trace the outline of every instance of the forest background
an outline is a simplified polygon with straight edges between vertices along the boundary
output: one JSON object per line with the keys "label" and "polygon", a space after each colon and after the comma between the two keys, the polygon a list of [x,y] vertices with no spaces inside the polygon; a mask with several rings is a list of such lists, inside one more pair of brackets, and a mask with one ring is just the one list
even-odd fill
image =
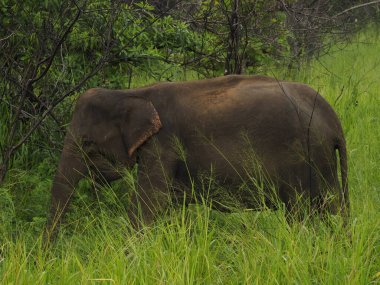
{"label": "forest background", "polygon": [[[108,284],[155,284],[159,283],[180,284],[300,283],[305,284],[364,284],[380,282],[380,176],[378,172],[380,156],[379,113],[380,36],[380,1],[326,0],[285,1],[279,0],[194,0],[136,1],[120,0],[24,1],[0,0],[0,284],[71,284],[104,282]],[[82,181],[65,225],[51,251],[44,251],[42,237],[47,217],[51,182],[55,172],[65,132],[76,98],[89,87],[132,88],[160,81],[191,80],[219,76],[227,74],[261,74],[308,83],[323,94],[338,112],[346,132],[349,150],[351,195],[353,212],[348,236],[338,221],[333,227],[286,224],[281,214],[265,211],[256,213],[218,214],[202,206],[174,212],[142,236],[126,231],[125,192],[131,176],[103,190],[102,196],[95,200],[89,192],[92,181]]]}

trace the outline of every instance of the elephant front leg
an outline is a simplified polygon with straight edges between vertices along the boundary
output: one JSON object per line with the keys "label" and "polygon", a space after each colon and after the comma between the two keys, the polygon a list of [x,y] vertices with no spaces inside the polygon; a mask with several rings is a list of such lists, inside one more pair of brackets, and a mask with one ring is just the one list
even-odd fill
{"label": "elephant front leg", "polygon": [[173,153],[155,153],[151,151],[143,151],[140,157],[138,173],[138,183],[131,196],[128,214],[131,224],[135,229],[139,229],[144,225],[148,225],[152,223],[157,215],[163,212],[171,204],[171,187],[174,177],[176,169],[177,161]]}

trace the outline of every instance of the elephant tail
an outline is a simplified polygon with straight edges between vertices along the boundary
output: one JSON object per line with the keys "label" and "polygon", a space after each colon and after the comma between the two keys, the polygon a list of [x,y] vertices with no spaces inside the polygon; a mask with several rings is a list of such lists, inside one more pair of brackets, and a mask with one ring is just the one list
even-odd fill
{"label": "elephant tail", "polygon": [[342,193],[341,194],[341,202],[340,200],[341,205],[340,205],[344,215],[348,218],[350,213],[349,191],[348,188],[348,172],[347,157],[346,144],[344,138],[341,138],[336,145],[335,148],[339,153],[339,159],[341,174],[341,184],[342,182],[341,189]]}

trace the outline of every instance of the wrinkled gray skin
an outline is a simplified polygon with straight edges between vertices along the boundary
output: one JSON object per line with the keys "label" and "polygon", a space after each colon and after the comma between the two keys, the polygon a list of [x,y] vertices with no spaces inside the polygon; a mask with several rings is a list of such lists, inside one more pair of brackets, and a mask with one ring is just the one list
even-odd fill
{"label": "wrinkled gray skin", "polygon": [[[131,167],[138,162],[138,188],[132,195],[128,213],[132,224],[138,228],[141,222],[149,224],[160,211],[165,210],[174,197],[183,202],[184,192],[189,191],[189,174],[196,183],[199,173],[208,173],[212,168],[213,177],[228,189],[232,196],[240,191],[242,182],[249,180],[246,162],[248,145],[253,151],[266,176],[275,186],[277,196],[291,215],[297,204],[297,195],[309,201],[312,209],[348,215],[349,203],[347,180],[347,163],[345,141],[339,120],[331,107],[317,92],[304,84],[281,81],[261,76],[226,76],[213,79],[175,83],[162,83],[132,90],[112,90],[97,88],[88,90],[78,99],[71,123],[66,136],[58,168],[52,188],[50,227],[56,225],[66,210],[75,187],[80,179],[94,170],[100,182],[108,182],[121,178],[115,169],[120,166]],[[244,195],[237,194],[240,204],[249,208],[255,208],[256,204]],[[178,148],[174,142],[180,142],[186,154],[186,165],[178,154]],[[342,181],[341,186],[338,179],[336,150],[339,151]],[[186,194],[186,202],[190,204],[197,193]],[[224,205],[215,195],[214,205]],[[325,199],[329,192],[335,195],[335,199]]]}

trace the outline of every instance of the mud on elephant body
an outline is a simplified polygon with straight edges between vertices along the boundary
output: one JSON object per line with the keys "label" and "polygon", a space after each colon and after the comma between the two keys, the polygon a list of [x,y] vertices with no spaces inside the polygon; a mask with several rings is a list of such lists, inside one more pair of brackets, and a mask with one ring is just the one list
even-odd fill
{"label": "mud on elephant body", "polygon": [[[139,226],[140,222],[150,223],[161,209],[165,209],[169,202],[168,196],[177,195],[182,197],[188,188],[189,178],[196,179],[199,173],[210,171],[234,192],[243,182],[252,178],[244,162],[248,145],[253,151],[260,167],[274,186],[278,197],[285,205],[289,213],[295,212],[298,196],[310,201],[312,209],[348,215],[349,207],[347,180],[347,162],[344,136],[339,120],[331,107],[316,91],[303,84],[282,81],[260,76],[226,76],[214,79],[175,83],[162,83],[138,89],[126,90],[90,89],[79,98],[65,140],[57,173],[53,182],[50,219],[50,227],[57,223],[66,210],[76,184],[93,169],[97,169],[98,177],[108,182],[120,178],[115,166],[131,167],[138,162],[138,188],[132,195],[129,207],[129,218],[134,226]],[[342,181],[341,186],[338,179],[336,150],[339,151]],[[254,204],[250,201],[239,201],[248,207]],[[336,199],[325,199],[331,192]],[[187,193],[188,198],[197,193]]]}

